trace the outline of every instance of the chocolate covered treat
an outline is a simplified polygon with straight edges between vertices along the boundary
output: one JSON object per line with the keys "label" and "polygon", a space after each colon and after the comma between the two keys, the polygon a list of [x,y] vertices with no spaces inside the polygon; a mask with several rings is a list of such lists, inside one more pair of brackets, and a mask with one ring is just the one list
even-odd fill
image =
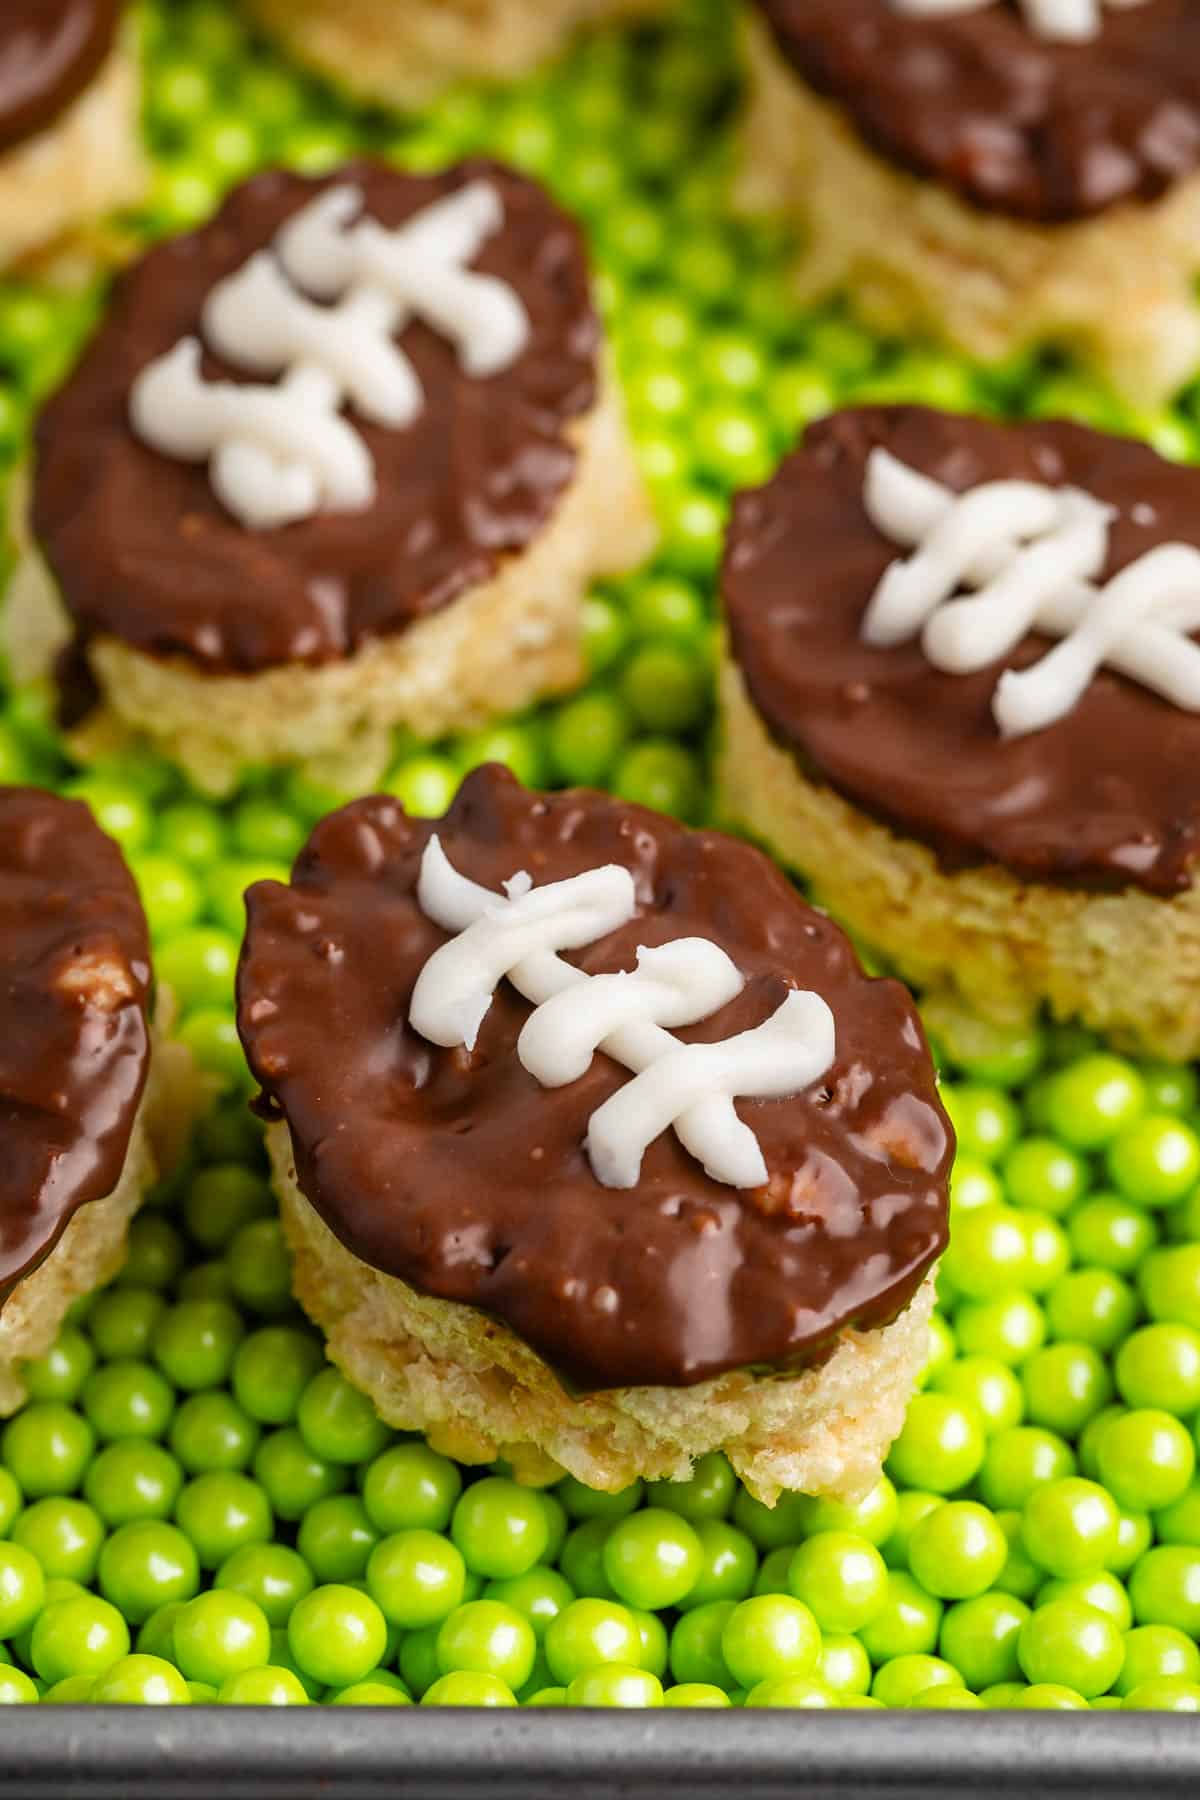
{"label": "chocolate covered treat", "polygon": [[591,1486],[615,1492],[639,1476],[685,1478],[695,1456],[721,1446],[750,1490],[771,1504],[782,1489],[858,1496],[872,1485],[926,1355],[931,1266],[944,1246],[951,1135],[916,1012],[898,982],[867,979],[842,931],[810,907],[756,849],[589,791],[537,796],[494,765],[469,775],[444,820],[417,821],[387,796],[360,800],[322,821],[298,859],[291,882],[254,885],[238,982],[238,1025],[262,1098],[299,1298],[328,1335],[331,1355],[395,1426],[417,1429],[462,1461],[507,1457],[526,1480],[564,1467]]}
{"label": "chocolate covered treat", "polygon": [[134,884],[117,846],[98,829],[85,805],[32,788],[0,788],[0,1415],[13,1412],[25,1396],[20,1364],[48,1350],[72,1301],[114,1275],[123,1257],[126,1229],[180,1125],[191,1094],[190,1061],[173,1045],[153,1045],[148,1013],[151,971],[146,921]]}
{"label": "chocolate covered treat", "polygon": [[426,105],[449,85],[461,80],[508,81],[517,79],[560,51],[578,29],[645,17],[662,11],[671,0],[406,0],[399,7],[394,0],[246,0],[253,19],[300,62],[357,98],[404,109]]}
{"label": "chocolate covered treat", "polygon": [[1028,1015],[1044,1000],[1059,1018],[1078,1016],[1129,1048],[1181,1059],[1200,1053],[1200,642],[1200,475],[1137,443],[1059,421],[1006,426],[907,406],[849,411],[816,424],[765,487],[737,497],[721,575],[727,627],[720,785],[725,812],[808,878],[834,913],[921,987],[956,987],[981,1012],[999,1019]]}
{"label": "chocolate covered treat", "polygon": [[1153,408],[1193,376],[1200,359],[1200,311],[1192,291],[1200,265],[1200,9],[1190,0],[840,0],[754,0],[746,35],[750,88],[741,190],[747,207],[783,210],[803,229],[805,248],[796,265],[799,288],[808,300],[844,289],[869,323],[885,330],[934,332],[973,357],[992,362],[1046,341],[1063,344],[1088,358],[1134,406]]}
{"label": "chocolate covered treat", "polygon": [[141,198],[147,181],[140,136],[141,81],[129,29],[122,26],[122,0],[5,0],[0,7],[0,269],[73,242],[85,227]]}
{"label": "chocolate covered treat", "polygon": [[472,163],[437,176],[409,176],[377,164],[357,164],[318,181],[276,172],[246,182],[202,230],[155,248],[122,280],[106,322],[38,423],[23,559],[7,609],[10,656],[21,677],[56,668],[85,753],[123,733],[143,733],[209,791],[228,790],[246,763],[297,763],[351,788],[382,776],[397,725],[425,738],[479,725],[579,679],[582,599],[592,577],[632,567],[651,549],[655,533],[604,356],[580,232],[537,185],[493,163]]}

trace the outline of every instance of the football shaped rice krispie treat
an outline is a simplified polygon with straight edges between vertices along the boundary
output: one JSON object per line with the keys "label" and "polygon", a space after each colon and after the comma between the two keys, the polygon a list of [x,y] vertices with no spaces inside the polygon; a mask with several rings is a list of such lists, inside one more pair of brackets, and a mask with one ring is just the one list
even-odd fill
{"label": "football shaped rice krispie treat", "polygon": [[245,764],[296,763],[352,789],[382,776],[398,725],[426,738],[479,725],[580,679],[582,600],[592,577],[633,567],[651,549],[655,532],[604,355],[580,232],[537,185],[493,163],[472,163],[433,177],[362,163],[317,181],[275,172],[249,180],[201,230],[153,249],[121,282],[106,322],[38,423],[27,510],[16,526],[26,552],[11,587],[5,636],[18,678],[57,673],[82,755],[142,733],[208,791],[227,791]]}
{"label": "football shaped rice krispie treat", "polygon": [[0,269],[38,253],[63,247],[90,223],[141,198],[147,181],[140,134],[141,79],[129,29],[122,27],[123,0],[5,0],[0,9]]}
{"label": "football shaped rice krispie treat", "polygon": [[754,0],[747,31],[750,86],[741,197],[750,208],[781,209],[804,231],[796,278],[805,299],[844,290],[869,323],[886,330],[933,332],[973,357],[992,362],[1048,340],[1081,351],[1133,405],[1152,409],[1192,377],[1200,360],[1200,311],[1193,289],[1200,266],[1200,11],[1191,0]]}
{"label": "football shaped rice krispie treat", "polygon": [[24,1397],[20,1364],[48,1350],[72,1301],[113,1276],[122,1261],[127,1225],[154,1179],[190,1096],[190,1061],[177,1045],[154,1044],[148,1014],[151,971],[147,926],[137,891],[116,845],[101,832],[84,805],[34,788],[0,788],[0,1416],[14,1411]]}
{"label": "football shaped rice krispie treat", "polygon": [[269,1117],[273,1161],[300,1299],[328,1335],[330,1354],[394,1425],[426,1431],[435,1445],[469,1463],[505,1456],[525,1480],[565,1468],[593,1487],[617,1491],[638,1476],[685,1478],[695,1457],[720,1446],[751,1491],[770,1504],[783,1488],[856,1497],[872,1486],[927,1354],[932,1265],[945,1243],[952,1137],[915,1009],[898,982],[867,979],[841,930],[807,906],[757,849],[595,793],[533,794],[495,765],[469,775],[444,820],[414,820],[387,796],[360,800],[322,821],[298,859],[291,883],[253,886],[238,982],[238,1026]]}
{"label": "football shaped rice krispie treat", "polygon": [[300,62],[357,98],[404,109],[427,105],[443,88],[460,80],[507,81],[521,77],[564,48],[577,29],[648,16],[662,11],[671,0],[402,0],[247,0],[251,17]]}
{"label": "football shaped rice krispie treat", "polygon": [[998,1019],[1027,1017],[1044,1001],[1059,1018],[1079,1017],[1126,1047],[1179,1060],[1200,1051],[1200,475],[1138,443],[1059,421],[1003,425],[906,406],[850,411],[817,423],[765,487],[737,497],[721,575],[728,641],[722,680],[723,742],[719,783],[725,813],[808,877],[835,915],[923,988],[957,988],[978,1011]]}

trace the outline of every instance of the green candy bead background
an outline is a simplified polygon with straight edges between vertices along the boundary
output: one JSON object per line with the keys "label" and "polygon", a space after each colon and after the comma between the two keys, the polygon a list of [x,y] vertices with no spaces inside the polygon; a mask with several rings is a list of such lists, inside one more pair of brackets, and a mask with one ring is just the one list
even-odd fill
{"label": "green candy bead background", "polygon": [[[1075,1026],[1000,1031],[939,1002],[926,1012],[961,1144],[929,1366],[879,1485],[857,1506],[787,1496],[769,1510],[745,1494],[722,1455],[703,1457],[692,1479],[597,1495],[569,1477],[543,1491],[516,1488],[504,1469],[460,1469],[413,1436],[389,1431],[324,1359],[322,1342],[295,1308],[231,1010],[244,885],[284,871],[318,816],[347,797],[298,775],[248,770],[234,799],[210,806],[153,757],[121,757],[82,772],[65,758],[44,693],[0,694],[0,780],[42,782],[83,798],[128,854],[189,1045],[222,1090],[182,1169],[149,1197],[116,1282],[75,1306],[56,1347],[27,1370],[30,1401],[0,1432],[0,1703],[225,1704],[1125,1708],[1200,1710],[1200,1120],[1194,1071],[1122,1059]],[[1198,391],[1156,417],[1131,414],[1080,371],[1046,356],[983,373],[934,348],[876,340],[836,307],[802,314],[789,299],[783,233],[732,219],[726,200],[736,118],[731,10],[720,0],[689,0],[662,30],[592,37],[553,70],[502,92],[454,91],[413,121],[354,111],[248,38],[223,0],[157,0],[141,9],[155,185],[129,230],[138,242],[199,224],[231,183],[273,161],[319,173],[362,148],[416,170],[489,151],[542,178],[585,225],[638,451],[663,529],[661,551],[645,571],[592,592],[584,625],[591,680],[575,697],[432,747],[398,739],[386,786],[415,812],[440,813],[467,768],[498,759],[535,786],[587,781],[697,824],[709,822],[715,571],[731,491],[764,478],[810,418],[856,400],[910,400],[1016,417],[1061,414],[1146,437],[1168,456],[1200,460]],[[102,289],[68,294],[0,282],[0,486],[23,457],[32,416],[103,309]]]}

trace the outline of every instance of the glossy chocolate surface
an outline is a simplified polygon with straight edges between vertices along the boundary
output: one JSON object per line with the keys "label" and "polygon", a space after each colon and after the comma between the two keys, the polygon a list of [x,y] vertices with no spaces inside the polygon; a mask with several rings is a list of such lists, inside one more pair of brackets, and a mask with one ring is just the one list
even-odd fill
{"label": "glossy chocolate surface", "polygon": [[0,153],[31,138],[53,123],[90,84],[113,47],[122,0],[4,0],[0,7]]}
{"label": "glossy chocolate surface", "polygon": [[51,1251],[79,1205],[109,1195],[121,1175],[148,1068],[149,1040],[146,1011],[151,969],[146,922],[135,886],[116,845],[98,829],[85,805],[30,788],[0,788],[0,1300]]}
{"label": "glossy chocolate surface", "polygon": [[[574,473],[576,458],[569,431],[595,400],[599,337],[580,232],[538,186],[492,163],[471,163],[437,176],[405,175],[377,164],[355,164],[319,181],[274,171],[251,180],[233,193],[210,224],[154,249],[120,282],[106,321],[37,426],[33,525],[80,635],[109,634],[151,655],[178,654],[213,672],[251,672],[288,662],[321,663],[347,656],[372,639],[396,632],[492,576],[503,559],[526,548],[552,513]],[[533,324],[530,345],[510,368],[484,380],[463,373],[451,342],[417,320],[399,335],[425,392],[424,410],[407,430],[388,430],[351,415],[376,464],[378,498],[365,512],[321,514],[275,531],[248,531],[216,500],[205,467],[171,460],[139,442],[128,425],[129,387],[145,365],[198,329],[202,305],[212,287],[270,241],[281,224],[322,190],[349,181],[363,189],[366,214],[394,229],[436,199],[483,175],[497,186],[506,218],[472,266],[512,284]],[[205,352],[207,377],[237,380],[240,372]]]}
{"label": "glossy chocolate surface", "polygon": [[[795,1367],[824,1356],[844,1326],[881,1326],[903,1308],[944,1243],[951,1136],[914,1006],[899,983],[866,979],[842,931],[807,905],[759,851],[717,834],[689,831],[658,815],[585,791],[538,797],[495,766],[469,776],[443,822],[412,820],[386,796],[357,801],[321,822],[298,860],[291,886],[259,882],[248,894],[249,929],[238,978],[239,1026],[255,1076],[290,1128],[302,1190],[332,1230],[355,1255],[428,1293],[497,1315],[579,1389],[645,1384],[687,1385],[737,1366]],[[410,994],[421,967],[446,936],[419,911],[414,892],[421,855],[434,830],[460,871],[493,888],[523,868],[541,885],[615,860],[635,872],[640,912],[632,923],[570,958],[592,974],[632,967],[637,947],[695,934],[717,940],[748,978],[739,998],[680,1038],[708,1042],[761,1024],[792,986],[817,990],[836,1015],[837,1057],[823,1081],[790,1099],[736,1103],[759,1139],[771,1176],[766,1188],[745,1193],[712,1181],[669,1131],[649,1146],[637,1189],[622,1192],[599,1184],[582,1149],[589,1116],[629,1075],[600,1053],[580,1081],[546,1091],[521,1066],[514,1044],[531,1007],[505,983],[498,990],[473,1053],[435,1048],[407,1025]]]}
{"label": "glossy chocolate surface", "polygon": [[1100,35],[1085,43],[1050,42],[1034,33],[1014,0],[959,15],[924,18],[903,15],[887,0],[755,0],[782,54],[809,85],[842,108],[864,140],[887,159],[953,190],[976,207],[1034,221],[1055,222],[1087,217],[1121,201],[1153,200],[1200,166],[1200,9],[1193,0],[1152,0],[1129,9],[1106,8]]}
{"label": "glossy chocolate surface", "polygon": [[721,579],[731,644],[755,705],[775,737],[799,755],[805,767],[863,809],[932,846],[949,866],[994,860],[1025,878],[1111,888],[1135,885],[1165,896],[1189,887],[1200,835],[1200,720],[1120,675],[1101,669],[1072,713],[1044,731],[1004,741],[992,717],[991,700],[1001,670],[1026,666],[1051,647],[1047,638],[1032,633],[1007,657],[970,676],[942,673],[927,662],[918,639],[886,650],[862,642],[861,618],[887,564],[904,553],[874,529],[863,506],[866,457],[877,444],[959,492],[987,480],[1013,478],[1080,487],[1115,508],[1106,578],[1165,540],[1200,546],[1200,471],[1162,459],[1146,445],[1061,421],[1008,425],[902,406],[855,409],[816,423],[766,486],[737,496]]}

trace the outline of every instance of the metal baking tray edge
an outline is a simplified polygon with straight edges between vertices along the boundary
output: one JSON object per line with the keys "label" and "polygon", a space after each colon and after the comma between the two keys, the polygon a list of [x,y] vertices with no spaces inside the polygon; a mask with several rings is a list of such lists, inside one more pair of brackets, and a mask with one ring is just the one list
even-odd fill
{"label": "metal baking tray edge", "polygon": [[789,1796],[804,1800],[976,1800],[1004,1797],[1146,1800],[1200,1797],[1200,1717],[1102,1712],[859,1713],[855,1712],[625,1712],[378,1709],[134,1709],[116,1708],[4,1709],[0,1714],[0,1793],[8,1800],[381,1800],[734,1800]]}

